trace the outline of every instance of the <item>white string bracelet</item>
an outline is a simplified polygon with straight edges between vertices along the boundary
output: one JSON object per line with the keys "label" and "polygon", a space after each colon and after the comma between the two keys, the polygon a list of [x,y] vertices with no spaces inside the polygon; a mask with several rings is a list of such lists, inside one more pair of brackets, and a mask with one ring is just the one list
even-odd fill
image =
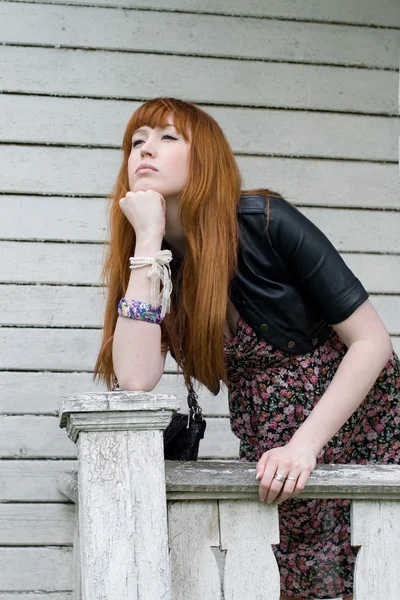
{"label": "white string bracelet", "polygon": [[[161,305],[161,316],[164,317],[170,310],[170,296],[173,288],[171,278],[171,273],[169,264],[172,259],[172,252],[169,250],[161,250],[156,253],[154,258],[148,257],[129,257],[130,269],[137,269],[148,265],[152,265],[147,277],[151,279],[151,298],[150,303],[153,308]],[[160,294],[160,280],[163,284],[163,290]]]}

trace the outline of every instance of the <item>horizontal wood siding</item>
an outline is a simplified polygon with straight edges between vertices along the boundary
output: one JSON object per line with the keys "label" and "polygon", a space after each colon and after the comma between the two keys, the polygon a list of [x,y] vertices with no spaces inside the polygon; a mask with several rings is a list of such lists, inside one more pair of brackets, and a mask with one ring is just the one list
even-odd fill
{"label": "horizontal wood siding", "polygon": [[[344,2],[300,0],[230,0],[193,2],[188,0],[87,0],[2,1],[0,7],[0,283],[0,600],[72,600],[72,573],[73,507],[57,487],[57,478],[76,463],[76,447],[57,423],[62,395],[104,390],[103,385],[93,381],[92,372],[100,344],[105,295],[100,276],[107,237],[107,197],[115,182],[121,159],[120,143],[127,121],[143,100],[159,95],[179,97],[197,102],[220,123],[237,158],[245,187],[269,187],[279,192],[323,230],[362,282],[391,334],[395,349],[400,352],[400,216],[398,156],[398,75],[400,40],[400,12],[394,0],[348,0]],[[200,446],[200,458],[238,458],[239,441],[230,430],[227,391],[224,385],[217,397],[202,387],[197,392],[207,420],[207,433]],[[186,388],[174,360],[168,354],[164,374],[153,393],[174,393],[180,398],[182,411],[186,410]]]}
{"label": "horizontal wood siding", "polygon": [[161,95],[180,96],[200,102],[272,108],[285,106],[289,108],[323,110],[393,115],[398,113],[397,97],[398,77],[396,72],[380,69],[342,68],[316,65],[268,62],[249,60],[211,58],[170,55],[31,47],[28,53],[24,47],[4,46],[0,59],[0,84],[3,90],[10,93],[41,94],[55,94],[65,96],[118,98],[135,99],[137,87],[127,73],[132,71],[140,82],[140,94],[144,100]]}
{"label": "horizontal wood siding", "polygon": [[[181,11],[196,14],[208,13],[215,14],[224,14],[240,16],[251,16],[275,19],[287,19],[302,22],[306,21],[333,22],[400,28],[400,17],[396,1],[390,0],[382,0],[378,3],[374,0],[346,0],[346,2],[333,2],[329,0],[320,0],[316,3],[309,0],[282,0],[253,0],[245,3],[240,0],[194,0],[51,0],[47,1],[52,4],[90,5],[130,9],[144,9],[158,11]],[[41,0],[19,0],[25,2],[40,3]]]}
{"label": "horizontal wood siding", "polygon": [[62,47],[166,53],[188,55],[254,59],[301,63],[331,64],[374,68],[397,69],[400,38],[400,30],[363,27],[355,28],[350,26],[263,19],[201,14],[194,15],[172,12],[108,10],[96,7],[59,6],[30,4],[26,6],[18,4],[5,2],[0,5],[0,36],[7,43],[36,46],[40,38],[40,45]]}

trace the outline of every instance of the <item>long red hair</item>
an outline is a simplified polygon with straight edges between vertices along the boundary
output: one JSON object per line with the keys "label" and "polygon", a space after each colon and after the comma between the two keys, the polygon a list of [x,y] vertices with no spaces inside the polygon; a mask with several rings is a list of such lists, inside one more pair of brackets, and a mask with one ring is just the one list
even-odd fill
{"label": "long red hair", "polygon": [[102,273],[103,284],[108,288],[102,342],[94,370],[94,379],[100,379],[111,389],[115,379],[112,360],[112,342],[117,319],[117,306],[127,287],[130,275],[129,257],[133,255],[136,241],[134,229],[120,208],[119,201],[129,190],[127,163],[131,150],[133,132],[141,126],[157,127],[166,126],[169,114],[173,115],[175,128],[188,141],[191,134],[189,177],[181,196],[179,207],[179,219],[187,241],[187,249],[183,257],[176,256],[164,239],[162,249],[171,249],[174,259],[170,262],[173,286],[170,311],[161,323],[162,339],[168,345],[183,373],[187,386],[191,381],[191,376],[215,394],[219,392],[221,379],[228,386],[223,345],[229,285],[235,274],[238,263],[239,231],[237,216],[237,209],[241,194],[260,193],[264,195],[269,208],[270,190],[253,190],[241,191],[241,176],[231,147],[217,122],[207,113],[192,103],[172,98],[155,98],[141,105],[135,112],[128,123],[123,139],[123,159],[116,183],[110,196],[109,213],[109,243]]}

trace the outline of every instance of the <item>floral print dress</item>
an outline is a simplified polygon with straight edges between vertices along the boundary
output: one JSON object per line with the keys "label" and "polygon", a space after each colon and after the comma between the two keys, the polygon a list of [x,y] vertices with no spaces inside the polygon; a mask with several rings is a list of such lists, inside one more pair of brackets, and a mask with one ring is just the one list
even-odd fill
{"label": "floral print dress", "polygon": [[[239,316],[236,335],[230,342],[225,341],[225,352],[228,380],[228,392],[231,429],[240,440],[240,461],[258,461],[263,453],[272,448],[284,445],[308,416],[331,381],[347,348],[333,329],[326,343],[305,355],[287,354],[257,337],[252,328]],[[350,544],[350,501],[339,499],[315,499],[305,500],[295,498],[279,505],[280,525],[280,543],[273,548],[280,570],[281,588],[286,595],[312,599],[344,597],[353,593],[353,572],[357,549]],[[365,400],[340,430],[321,451],[317,458],[317,463],[355,464],[378,463],[389,464],[400,463],[400,360],[394,352]]]}

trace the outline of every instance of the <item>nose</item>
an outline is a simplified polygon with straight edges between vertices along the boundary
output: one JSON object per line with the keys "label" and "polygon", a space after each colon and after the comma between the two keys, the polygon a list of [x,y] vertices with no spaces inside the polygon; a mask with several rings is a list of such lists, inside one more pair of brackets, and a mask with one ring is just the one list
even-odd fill
{"label": "nose", "polygon": [[155,148],[150,138],[149,138],[141,145],[140,150],[141,155],[144,156],[149,155],[154,156],[155,152]]}

